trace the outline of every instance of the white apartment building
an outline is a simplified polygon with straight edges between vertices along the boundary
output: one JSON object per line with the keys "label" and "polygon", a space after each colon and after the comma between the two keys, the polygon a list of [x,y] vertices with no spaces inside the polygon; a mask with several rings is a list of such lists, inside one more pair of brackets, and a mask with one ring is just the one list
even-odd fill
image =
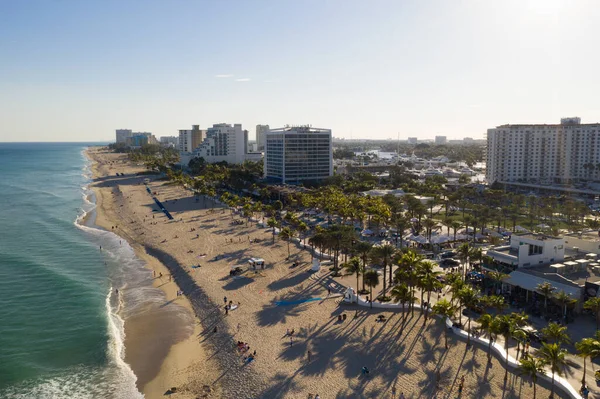
{"label": "white apartment building", "polygon": [[182,153],[190,153],[194,151],[203,141],[206,136],[206,130],[201,130],[198,125],[192,125],[192,130],[179,130],[178,150]]}
{"label": "white apartment building", "polygon": [[447,143],[447,137],[445,136],[435,136],[435,144],[438,145],[442,145]]}
{"label": "white apartment building", "polygon": [[263,151],[265,146],[265,135],[270,129],[269,125],[256,125],[256,136],[257,150],[259,151]]}
{"label": "white apartment building", "polygon": [[130,129],[117,129],[116,132],[116,143],[126,143],[128,138],[132,137],[132,130]]}
{"label": "white apartment building", "polygon": [[487,255],[492,257],[497,262],[519,268],[524,267],[530,267],[542,265],[546,265],[563,261],[565,256],[565,239],[539,234],[528,233],[526,234],[512,234],[510,246],[505,246],[495,247],[487,251]]}
{"label": "white apartment building", "polygon": [[160,143],[164,145],[171,145],[177,148],[178,148],[178,144],[179,140],[178,136],[161,136],[160,139]]}
{"label": "white apartment building", "polygon": [[487,166],[486,177],[490,184],[496,182],[507,183],[552,184],[570,183],[578,181],[600,180],[600,124],[581,124],[580,118],[562,118],[560,124],[542,125],[504,125],[488,130],[487,135]]}
{"label": "white apartment building", "polygon": [[274,178],[279,180],[283,183],[294,183],[306,180],[320,180],[333,175],[332,138],[331,129],[314,128],[309,126],[287,126],[283,128],[273,129],[266,133],[264,164],[264,174],[266,178]]}
{"label": "white apartment building", "polygon": [[201,157],[208,163],[215,163],[224,161],[231,164],[238,164],[242,163],[246,160],[248,136],[248,130],[242,130],[242,124],[237,124],[231,125],[222,123],[214,125],[206,130],[206,136],[202,142],[191,152],[180,152],[182,164],[187,165],[192,158]]}

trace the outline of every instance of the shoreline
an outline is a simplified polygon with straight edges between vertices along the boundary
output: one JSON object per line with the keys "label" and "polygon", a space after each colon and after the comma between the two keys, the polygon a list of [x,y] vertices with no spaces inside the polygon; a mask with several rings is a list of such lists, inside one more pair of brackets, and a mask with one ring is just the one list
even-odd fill
{"label": "shoreline", "polygon": [[[120,228],[116,233],[113,227],[126,224],[115,212],[115,205],[112,196],[107,195],[107,190],[96,185],[97,181],[108,176],[108,173],[100,171],[99,161],[90,153],[90,149],[99,147],[89,147],[85,152],[86,157],[91,160],[92,182],[89,187],[93,191],[96,198],[95,218],[93,225],[107,231],[111,231],[128,242],[138,258],[144,262],[144,267],[158,276],[162,274],[162,278],[153,278],[152,287],[160,290],[164,295],[167,303],[175,302],[188,312],[191,320],[186,332],[179,331],[173,336],[169,334],[157,334],[157,331],[164,330],[167,320],[142,314],[132,316],[124,320],[125,338],[125,362],[129,364],[136,377],[136,386],[145,398],[162,398],[168,389],[188,383],[192,378],[184,371],[194,365],[198,358],[206,358],[205,352],[196,341],[196,337],[202,333],[199,321],[195,316],[192,305],[186,296],[178,296],[177,293],[180,289],[175,278],[167,279],[171,272],[160,260],[150,254],[151,250],[142,240],[126,228]],[[152,354],[147,353],[147,347],[152,347]],[[179,397],[187,397],[178,392]],[[83,223],[91,216],[87,215]],[[155,334],[147,334],[151,330]],[[205,386],[201,389],[208,391]]]}

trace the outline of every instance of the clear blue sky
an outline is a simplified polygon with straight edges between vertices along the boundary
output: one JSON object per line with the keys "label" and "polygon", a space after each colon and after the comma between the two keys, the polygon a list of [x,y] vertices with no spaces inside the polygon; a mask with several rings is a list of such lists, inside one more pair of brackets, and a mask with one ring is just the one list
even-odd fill
{"label": "clear blue sky", "polygon": [[506,123],[556,123],[561,116],[581,116],[584,122],[600,122],[600,3],[596,1],[524,0],[481,1],[321,0],[224,1],[2,0],[0,4],[0,141],[68,141],[113,140],[117,127],[152,132],[159,136],[177,134],[177,130],[199,124],[204,128],[218,122],[240,123],[254,135],[255,124],[266,123],[276,128],[289,123],[331,128],[335,137],[404,138],[411,136],[430,138],[438,134],[451,138],[482,137],[487,128]]}

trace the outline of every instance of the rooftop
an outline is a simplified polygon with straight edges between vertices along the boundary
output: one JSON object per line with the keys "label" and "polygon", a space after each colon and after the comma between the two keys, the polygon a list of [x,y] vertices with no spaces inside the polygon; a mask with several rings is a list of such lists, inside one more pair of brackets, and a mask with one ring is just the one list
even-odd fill
{"label": "rooftop", "polygon": [[553,240],[560,239],[560,237],[556,237],[541,233],[534,233],[528,232],[526,233],[516,233],[513,235],[520,237],[536,240],[544,241],[545,240]]}
{"label": "rooftop", "polygon": [[548,280],[572,286],[584,286],[586,281],[591,282],[600,282],[600,276],[592,273],[587,269],[583,271],[571,272],[564,275],[557,274],[549,265],[541,266],[529,268],[521,268],[517,270],[522,272],[544,278]]}

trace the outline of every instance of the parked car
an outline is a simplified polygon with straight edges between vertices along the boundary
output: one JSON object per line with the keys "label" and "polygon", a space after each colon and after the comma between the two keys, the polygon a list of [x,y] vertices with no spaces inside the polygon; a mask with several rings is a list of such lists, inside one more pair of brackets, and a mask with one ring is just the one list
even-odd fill
{"label": "parked car", "polygon": [[445,267],[452,267],[460,265],[460,262],[452,258],[445,258],[447,259],[442,259],[440,262],[440,266]]}
{"label": "parked car", "polygon": [[524,326],[522,329],[527,335],[529,339],[533,342],[543,342],[543,338],[540,332],[533,327],[528,325],[529,326]]}
{"label": "parked car", "polygon": [[441,252],[440,257],[443,259],[455,257],[456,253],[455,251],[447,251],[442,253]]}

